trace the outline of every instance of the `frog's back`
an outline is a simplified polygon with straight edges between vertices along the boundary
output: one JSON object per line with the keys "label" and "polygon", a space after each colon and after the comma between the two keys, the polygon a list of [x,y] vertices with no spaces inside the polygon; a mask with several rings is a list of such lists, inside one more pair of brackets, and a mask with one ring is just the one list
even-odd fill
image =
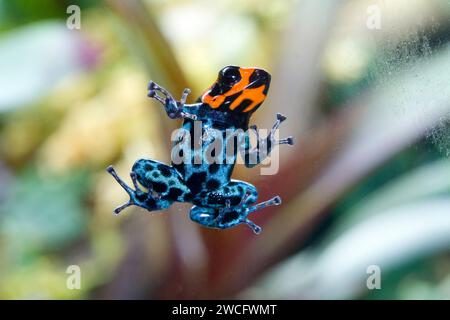
{"label": "frog's back", "polygon": [[[227,141],[227,132],[234,132],[235,128],[229,125],[225,126],[221,123],[215,122],[209,119],[205,119],[201,121],[194,121],[187,118],[183,124],[181,132],[182,138],[175,142],[172,155],[172,165],[180,174],[191,191],[193,195],[206,191],[214,190],[226,184],[230,181],[232,172],[234,168],[238,150],[238,146],[235,144],[233,150],[227,152],[226,146],[230,145]],[[184,150],[188,150],[189,154],[184,154]],[[181,158],[174,159],[174,154]],[[184,136],[189,133],[189,137]],[[181,159],[183,160],[180,164]]]}

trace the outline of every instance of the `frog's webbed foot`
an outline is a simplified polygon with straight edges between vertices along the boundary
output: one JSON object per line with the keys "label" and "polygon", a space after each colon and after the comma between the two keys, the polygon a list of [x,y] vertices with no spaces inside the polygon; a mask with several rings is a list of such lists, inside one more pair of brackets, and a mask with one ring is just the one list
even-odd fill
{"label": "frog's webbed foot", "polygon": [[187,97],[192,90],[185,88],[182,94],[180,101],[177,102],[169,92],[164,88],[160,86],[156,83],[151,80],[148,85],[148,97],[155,99],[164,105],[167,113],[169,117],[173,119],[180,118],[188,118],[193,120],[197,120],[197,116],[182,110],[186,102]]}
{"label": "frog's webbed foot", "polygon": [[135,190],[128,186],[117,174],[115,170],[112,166],[108,166],[107,170],[122,187],[127,193],[130,197],[129,201],[118,207],[113,211],[117,215],[124,209],[129,206],[134,205],[142,207],[150,211],[158,209],[157,202],[160,198],[158,196],[154,196],[152,190],[145,192],[141,190],[137,182],[137,177],[136,173],[132,172],[130,174],[131,179],[133,183]]}

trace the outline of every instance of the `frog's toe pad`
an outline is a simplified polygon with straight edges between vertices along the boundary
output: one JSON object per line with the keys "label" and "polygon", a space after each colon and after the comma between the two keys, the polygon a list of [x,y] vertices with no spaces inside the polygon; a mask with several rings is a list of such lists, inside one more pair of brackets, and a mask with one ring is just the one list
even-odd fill
{"label": "frog's toe pad", "polygon": [[288,118],[280,113],[277,113],[277,120],[279,120],[281,122],[287,119]]}
{"label": "frog's toe pad", "polygon": [[275,196],[272,200],[268,200],[273,202],[273,205],[279,205],[283,202],[282,201],[280,196]]}
{"label": "frog's toe pad", "polygon": [[243,222],[252,229],[255,234],[260,234],[262,230],[262,228],[254,223],[254,222],[248,219],[247,219]]}

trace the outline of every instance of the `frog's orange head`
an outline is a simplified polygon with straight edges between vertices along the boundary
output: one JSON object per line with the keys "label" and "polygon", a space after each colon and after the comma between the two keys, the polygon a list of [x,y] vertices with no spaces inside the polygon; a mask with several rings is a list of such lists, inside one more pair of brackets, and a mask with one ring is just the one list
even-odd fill
{"label": "frog's orange head", "polygon": [[250,115],[260,106],[265,99],[269,88],[271,77],[269,73],[264,70],[255,68],[243,68],[235,66],[228,66],[219,71],[217,81],[202,95],[201,100],[203,103],[208,104],[211,108],[223,111],[231,111]]}

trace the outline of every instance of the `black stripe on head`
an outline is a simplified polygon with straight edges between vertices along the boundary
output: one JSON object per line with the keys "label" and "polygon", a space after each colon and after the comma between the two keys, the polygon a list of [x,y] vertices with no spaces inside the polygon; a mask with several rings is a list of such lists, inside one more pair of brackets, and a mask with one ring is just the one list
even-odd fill
{"label": "black stripe on head", "polygon": [[238,97],[243,93],[240,91],[230,96],[226,97],[224,101],[220,106],[220,107],[217,109],[221,111],[225,111],[229,110],[229,105]]}
{"label": "black stripe on head", "polygon": [[240,105],[233,110],[236,112],[242,112],[246,108],[253,103],[253,101],[249,99],[245,99],[239,104]]}

